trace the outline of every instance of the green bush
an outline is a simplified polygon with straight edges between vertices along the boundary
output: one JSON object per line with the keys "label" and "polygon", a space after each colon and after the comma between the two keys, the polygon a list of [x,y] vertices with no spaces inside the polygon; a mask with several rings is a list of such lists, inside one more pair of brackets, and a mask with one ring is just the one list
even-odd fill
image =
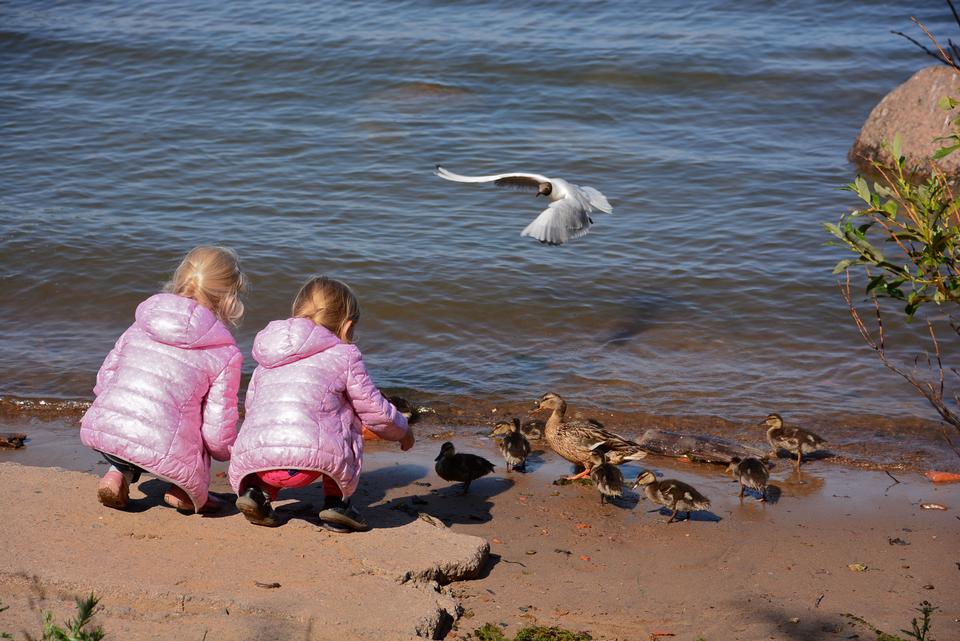
{"label": "green bush", "polygon": [[[878,354],[884,366],[902,377],[925,397],[944,422],[960,433],[960,370],[943,364],[939,332],[960,337],[960,197],[955,193],[956,179],[939,170],[932,162],[960,149],[960,101],[946,96],[940,103],[943,108],[953,111],[953,133],[940,141],[943,145],[929,162],[929,175],[922,179],[906,169],[906,160],[901,154],[899,135],[888,147],[892,162],[873,161],[872,166],[878,178],[872,185],[860,174],[845,188],[857,194],[863,204],[859,209],[841,215],[838,223],[825,223],[824,227],[836,239],[829,244],[846,248],[854,256],[838,261],[833,273],[846,275],[839,287],[862,339]],[[921,309],[932,304],[936,313],[925,318],[929,347],[915,359],[896,360],[888,354],[882,298],[902,304],[905,319],[910,322]],[[859,310],[851,289],[851,272],[861,272],[866,280],[865,293],[875,312],[867,317]],[[960,66],[943,49],[920,22],[916,21],[937,47],[939,54],[923,49],[960,73]],[[960,457],[960,448],[955,447],[944,429],[944,438]],[[924,361],[929,365],[925,372],[917,366]]]}

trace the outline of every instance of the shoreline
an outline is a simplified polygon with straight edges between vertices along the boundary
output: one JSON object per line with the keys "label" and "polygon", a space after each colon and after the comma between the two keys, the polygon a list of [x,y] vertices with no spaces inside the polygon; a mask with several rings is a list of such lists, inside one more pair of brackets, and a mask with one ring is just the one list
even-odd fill
{"label": "shoreline", "polygon": [[[622,467],[628,482],[644,467],[690,483],[711,498],[711,510],[667,526],[667,516],[631,491],[613,505],[600,506],[597,492],[590,486],[552,484],[571,468],[536,440],[528,474],[507,473],[490,439],[479,429],[434,432],[430,417],[418,425],[418,445],[404,454],[393,443],[368,442],[360,489],[353,500],[374,528],[371,534],[339,536],[320,533],[309,511],[321,501],[319,488],[285,492],[277,506],[292,519],[276,531],[250,526],[234,511],[215,519],[181,515],[161,504],[157,481],[147,480],[132,495],[145,502],[137,513],[111,511],[95,502],[96,477],[105,469],[97,456],[79,444],[76,429],[67,425],[45,431],[34,424],[38,438],[22,450],[0,450],[0,471],[13,465],[41,486],[9,482],[7,514],[35,502],[38,508],[24,513],[36,524],[7,519],[1,527],[12,562],[36,558],[28,573],[61,599],[32,597],[28,580],[7,576],[0,583],[5,603],[30,610],[20,615],[35,618],[45,603],[69,614],[72,596],[101,585],[108,600],[98,621],[115,638],[165,638],[185,624],[221,631],[224,639],[250,638],[250,629],[222,611],[247,612],[282,625],[294,637],[324,641],[352,637],[348,624],[358,613],[349,604],[371,604],[351,592],[350,573],[392,564],[365,546],[375,537],[381,546],[397,546],[396,562],[416,555],[400,551],[426,539],[419,515],[425,514],[446,526],[441,531],[487,542],[491,552],[478,577],[438,588],[453,622],[440,638],[457,639],[490,622],[511,633],[532,624],[587,631],[597,639],[642,639],[656,631],[674,633],[679,641],[776,638],[808,641],[871,636],[842,615],[852,613],[889,632],[907,626],[922,599],[939,606],[931,632],[936,639],[960,636],[960,604],[949,596],[960,590],[960,484],[936,485],[912,472],[898,472],[896,484],[886,474],[819,459],[805,463],[798,478],[787,458],[778,460],[770,482],[779,489],[770,503],[737,499],[737,485],[717,466],[655,456]],[[133,583],[130,599],[95,574],[66,581],[62,562],[29,553],[30,545],[53,545],[70,566],[86,567],[82,559],[99,553],[84,540],[89,529],[124,540],[122,563],[136,578],[144,563],[178,566],[187,541],[192,570],[173,582],[144,588]],[[494,474],[475,481],[468,495],[434,475],[433,457],[448,437],[461,449],[486,456],[498,467]],[[260,541],[278,568],[271,577],[302,592],[265,595],[247,576],[238,584],[234,550],[247,549],[249,541]],[[344,550],[351,569],[329,570],[299,556],[325,553]],[[398,620],[416,628],[418,612],[400,616],[373,638],[395,638]],[[230,492],[220,463],[213,469],[213,491]],[[417,597],[392,582],[380,598]],[[333,608],[331,627],[316,627],[320,607]],[[50,470],[50,459],[70,453],[61,465],[84,473]],[[321,590],[320,605],[304,605],[298,596]],[[923,502],[942,503],[947,511],[920,509]],[[386,625],[380,617],[363,615],[368,625]],[[45,536],[22,538],[23,526]],[[328,579],[342,574],[342,583],[333,587]]]}
{"label": "shoreline", "polygon": [[[817,417],[783,416],[789,424],[797,424],[827,439],[825,462],[870,470],[913,471],[960,471],[960,459],[949,446],[943,435],[950,427],[929,418],[893,418],[876,415],[825,414]],[[524,420],[529,417],[533,399],[519,400],[502,397],[478,398],[472,396],[428,395],[405,389],[385,392],[390,397],[402,396],[412,407],[422,410],[414,424],[418,437],[448,433],[452,437],[488,433],[496,421],[517,416]],[[600,419],[607,428],[628,438],[637,439],[648,429],[658,429],[695,435],[718,437],[766,449],[765,432],[758,424],[764,417],[758,416],[756,421],[737,421],[714,415],[678,415],[656,414],[643,411],[618,411],[598,407],[571,397],[569,415]],[[45,429],[67,426],[78,429],[80,419],[90,404],[90,400],[19,397],[0,394],[0,431],[34,431],[30,438],[39,438]],[[542,413],[537,416],[544,420],[548,414]],[[242,426],[243,410],[241,402],[240,413]]]}

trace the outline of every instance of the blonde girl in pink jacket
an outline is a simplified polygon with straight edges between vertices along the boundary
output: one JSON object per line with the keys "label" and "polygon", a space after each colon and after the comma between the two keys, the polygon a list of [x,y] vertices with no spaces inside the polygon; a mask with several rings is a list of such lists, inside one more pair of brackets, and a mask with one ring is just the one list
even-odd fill
{"label": "blonde girl in pink jacket", "polygon": [[122,334],[100,368],[94,392],[96,398],[81,421],[81,441],[104,455],[111,466],[98,485],[98,498],[103,505],[123,510],[128,504],[129,486],[145,472],[172,483],[164,498],[167,503],[181,510],[214,511],[223,503],[208,493],[211,459],[229,461],[238,419],[238,395],[242,356],[228,327],[237,323],[245,310],[240,298],[246,283],[236,253],[227,248],[200,246],[188,252],[163,292],[150,297],[137,307],[134,324]]}
{"label": "blonde girl in pink jacket", "polygon": [[363,453],[362,425],[366,426],[383,439],[399,441],[404,452],[414,445],[414,436],[402,414],[384,398],[368,374],[359,350],[351,343],[359,314],[359,304],[352,290],[342,282],[322,276],[307,281],[293,303],[292,318],[272,322],[256,336],[252,353],[258,365],[251,378],[245,401],[246,415],[232,454],[229,479],[238,496],[236,506],[252,524],[273,527],[281,524],[271,505],[281,488],[301,487],[322,479],[325,497],[324,509],[318,515],[327,530],[342,532],[368,530],[368,525],[348,501],[358,485]]}

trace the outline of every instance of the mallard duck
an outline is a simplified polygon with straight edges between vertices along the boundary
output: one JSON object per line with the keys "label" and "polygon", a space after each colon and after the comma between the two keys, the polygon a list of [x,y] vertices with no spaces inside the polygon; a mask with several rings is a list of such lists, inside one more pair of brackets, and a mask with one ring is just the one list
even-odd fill
{"label": "mallard duck", "polygon": [[698,510],[707,510],[710,506],[710,501],[690,485],[674,479],[665,479],[657,481],[655,475],[649,471],[644,471],[639,474],[633,487],[643,486],[646,497],[655,503],[665,506],[673,511],[668,523],[673,522],[679,512],[690,512]]}
{"label": "mallard duck", "polygon": [[605,503],[606,497],[622,497],[624,479],[619,467],[607,461],[606,453],[599,448],[592,452],[590,457],[591,469],[589,475],[600,494],[601,506]]}
{"label": "mallard duck", "polygon": [[495,424],[492,434],[494,436],[504,436],[499,443],[499,449],[506,462],[508,473],[512,465],[515,470],[525,470],[525,458],[530,454],[530,445],[526,438],[521,431],[521,427],[519,418],[513,418],[512,421],[500,421]]}
{"label": "mallard duck", "polygon": [[803,454],[809,453],[820,450],[826,441],[819,436],[809,431],[799,428],[785,426],[782,417],[775,413],[767,416],[761,425],[767,427],[767,439],[772,448],[772,455],[776,456],[779,449],[784,449],[797,456],[796,466],[799,471]]}
{"label": "mallard duck", "polygon": [[565,420],[566,404],[562,397],[552,392],[544,394],[538,401],[534,410],[552,409],[552,414],[545,423],[544,438],[553,450],[562,457],[574,464],[584,467],[584,472],[567,478],[574,480],[587,476],[591,470],[590,457],[593,450],[602,446],[606,454],[606,459],[610,464],[619,465],[627,461],[638,460],[646,457],[646,452],[642,451],[638,444],[606,430],[590,420]]}
{"label": "mallard duck", "polygon": [[477,455],[466,453],[457,453],[454,446],[451,442],[445,442],[441,447],[440,453],[435,460],[435,471],[443,479],[449,481],[458,481],[464,483],[463,494],[467,494],[471,481],[490,473],[494,470],[494,465],[486,459]]}
{"label": "mallard duck", "polygon": [[735,478],[739,481],[740,487],[739,499],[743,498],[745,488],[757,490],[761,495],[761,501],[767,501],[766,493],[769,471],[765,461],[754,457],[741,458],[733,457],[726,471],[733,473]]}

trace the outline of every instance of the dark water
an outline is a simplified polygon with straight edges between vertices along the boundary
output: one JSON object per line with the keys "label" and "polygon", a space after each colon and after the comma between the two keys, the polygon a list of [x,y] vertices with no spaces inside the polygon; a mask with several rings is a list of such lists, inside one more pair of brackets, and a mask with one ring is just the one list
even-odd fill
{"label": "dark water", "polygon": [[[853,328],[830,271],[840,255],[820,227],[856,203],[838,188],[854,176],[845,156],[867,114],[882,96],[930,61],[890,29],[918,32],[908,18],[918,14],[935,33],[955,37],[947,5],[937,2],[689,2],[667,8],[653,2],[420,2],[323,3],[199,2],[3,3],[0,14],[0,394],[54,398],[88,398],[97,368],[141,300],[157,290],[189,247],[220,242],[238,249],[254,285],[238,340],[247,355],[256,330],[285,314],[300,283],[313,272],[329,272],[354,285],[364,306],[358,341],[380,385],[431,393],[531,399],[548,389],[611,408],[748,419],[768,413],[928,415],[915,393],[882,369]],[[598,214],[591,234],[562,248],[543,247],[518,235],[540,205],[527,195],[444,182],[431,174],[438,161],[458,172],[536,171],[599,188],[616,208],[612,218]]]}

